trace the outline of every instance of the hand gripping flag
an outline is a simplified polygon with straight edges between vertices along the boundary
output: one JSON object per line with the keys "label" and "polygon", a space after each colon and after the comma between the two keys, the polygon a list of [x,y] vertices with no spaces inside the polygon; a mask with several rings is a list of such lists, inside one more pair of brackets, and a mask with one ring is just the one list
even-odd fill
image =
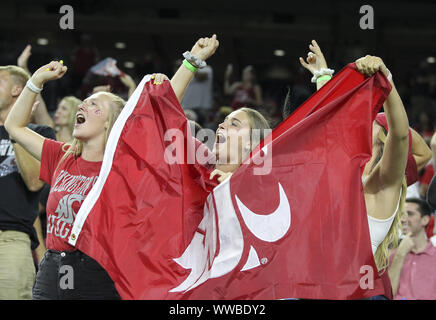
{"label": "hand gripping flag", "polygon": [[[132,96],[116,122],[109,137],[99,178],[78,213],[69,242],[98,261],[108,271],[123,299],[271,299],[294,298],[319,299],[357,299],[385,293],[372,254],[361,177],[362,168],[370,158],[372,122],[390,90],[390,84],[381,72],[367,79],[357,71],[354,64],[350,64],[311,97],[261,143],[234,174],[216,187],[207,178],[208,170],[200,165],[165,161],[165,151],[171,143],[184,143],[186,151],[194,141],[187,130],[186,120],[169,83],[154,87],[146,76]],[[183,131],[183,137],[176,142],[165,140],[165,132],[171,129]],[[186,160],[186,153],[178,156]]]}

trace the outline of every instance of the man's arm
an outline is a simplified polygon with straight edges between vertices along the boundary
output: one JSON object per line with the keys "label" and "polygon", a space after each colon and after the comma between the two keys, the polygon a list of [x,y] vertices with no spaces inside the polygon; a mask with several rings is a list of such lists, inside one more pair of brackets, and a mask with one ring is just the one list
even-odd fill
{"label": "man's arm", "polygon": [[[36,255],[37,261],[38,265],[39,264],[43,257],[46,250],[46,247],[44,239],[43,240],[42,226],[39,214],[38,216],[34,223],[34,227],[36,231],[39,243],[39,245],[34,251]],[[41,205],[39,205],[40,207],[41,209]]]}
{"label": "man's arm", "polygon": [[412,249],[415,245],[411,237],[410,232],[402,241],[396,252],[394,256],[391,264],[388,269],[388,273],[391,283],[394,297],[398,291],[400,283],[400,278],[405,259],[407,255]]}
{"label": "man's arm", "polygon": [[40,168],[40,162],[27,152],[23,147],[16,143],[14,143],[13,146],[16,160],[19,171],[22,178],[28,189],[33,192],[39,191],[43,185],[43,181],[39,180]]}

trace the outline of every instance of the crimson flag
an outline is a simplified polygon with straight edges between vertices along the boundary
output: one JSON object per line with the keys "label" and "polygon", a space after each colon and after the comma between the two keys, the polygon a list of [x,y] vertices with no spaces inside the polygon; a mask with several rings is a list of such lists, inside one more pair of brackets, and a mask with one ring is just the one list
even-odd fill
{"label": "crimson flag", "polygon": [[[371,135],[372,123],[390,90],[390,84],[381,72],[367,79],[357,71],[354,64],[350,64],[311,97],[261,143],[233,175],[217,186],[207,179],[209,170],[196,161],[189,163],[189,150],[201,148],[190,135],[183,112],[169,84],[154,86],[145,77],[132,96],[113,127],[106,149],[99,179],[83,203],[77,216],[69,242],[98,261],[109,273],[123,299],[271,299],[294,298],[319,299],[357,299],[385,293],[372,254],[360,171],[371,156]],[[177,155],[178,162],[169,163],[166,152],[172,144],[187,152]],[[167,139],[166,132],[176,129],[181,133],[181,139]]]}

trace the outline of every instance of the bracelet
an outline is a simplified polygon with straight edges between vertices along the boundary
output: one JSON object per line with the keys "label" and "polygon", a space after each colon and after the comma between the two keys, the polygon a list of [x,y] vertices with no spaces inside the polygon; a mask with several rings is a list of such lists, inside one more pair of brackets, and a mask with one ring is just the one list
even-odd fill
{"label": "bracelet", "polygon": [[315,83],[318,78],[324,75],[328,75],[332,76],[334,72],[334,70],[327,68],[322,68],[319,70],[314,72],[314,74],[311,80],[312,83]]}
{"label": "bracelet", "polygon": [[190,63],[190,62],[185,59],[183,61],[183,65],[189,70],[194,73],[197,71],[197,68]]}
{"label": "bracelet", "polygon": [[330,75],[325,75],[318,77],[316,80],[317,83],[323,81],[328,81],[333,77]]}
{"label": "bracelet", "polygon": [[35,85],[33,83],[31,80],[32,79],[29,79],[26,84],[26,87],[33,92],[37,94],[38,94],[42,91],[43,87],[39,88]]}
{"label": "bracelet", "polygon": [[387,69],[389,73],[387,77],[388,80],[391,81],[393,80],[392,74],[389,69],[385,68]]}
{"label": "bracelet", "polygon": [[183,52],[183,57],[192,65],[197,68],[203,68],[207,66],[206,62],[193,55],[188,51],[187,50],[184,54]]}

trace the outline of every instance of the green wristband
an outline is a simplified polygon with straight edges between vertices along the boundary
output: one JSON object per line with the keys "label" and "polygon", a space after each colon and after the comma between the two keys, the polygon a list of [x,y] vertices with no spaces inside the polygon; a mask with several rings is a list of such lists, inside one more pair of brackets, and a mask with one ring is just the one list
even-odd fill
{"label": "green wristband", "polygon": [[328,81],[333,77],[329,75],[322,75],[324,76],[320,76],[319,79],[318,77],[316,81],[317,83],[321,81]]}
{"label": "green wristband", "polygon": [[197,68],[195,67],[189,62],[185,59],[183,61],[183,65],[192,72],[195,73],[197,70]]}

